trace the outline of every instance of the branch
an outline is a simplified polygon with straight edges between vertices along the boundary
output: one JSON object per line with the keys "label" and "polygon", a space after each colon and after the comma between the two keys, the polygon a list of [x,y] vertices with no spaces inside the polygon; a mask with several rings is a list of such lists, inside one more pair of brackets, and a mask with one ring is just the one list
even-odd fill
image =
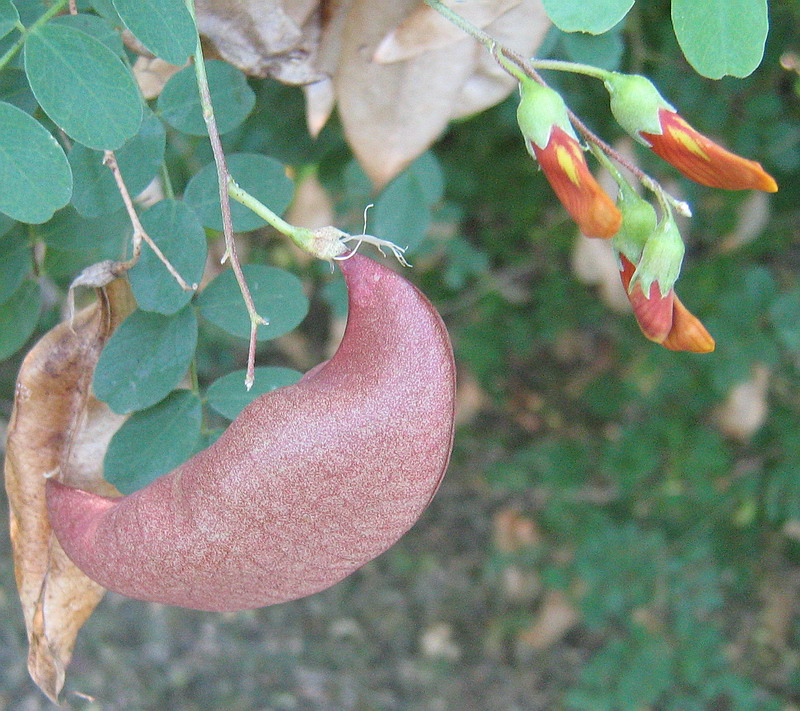
{"label": "branch", "polygon": [[[226,249],[222,262],[229,259],[247,309],[250,320],[250,338],[245,385],[249,391],[254,381],[255,358],[258,325],[267,325],[268,321],[258,314],[238,258],[234,237],[228,192],[228,186],[231,179],[216,123],[205,67],[201,42],[198,34],[193,60],[204,120],[206,125],[216,165],[224,236]],[[186,0],[186,6],[195,19],[194,0]]]}
{"label": "branch", "polygon": [[120,270],[125,271],[131,268],[137,263],[141,253],[141,246],[142,240],[146,242],[184,291],[196,291],[198,284],[188,285],[175,268],[143,228],[128,190],[121,173],[113,151],[105,151],[103,163],[111,170],[133,227],[133,252],[131,258],[120,265]]}

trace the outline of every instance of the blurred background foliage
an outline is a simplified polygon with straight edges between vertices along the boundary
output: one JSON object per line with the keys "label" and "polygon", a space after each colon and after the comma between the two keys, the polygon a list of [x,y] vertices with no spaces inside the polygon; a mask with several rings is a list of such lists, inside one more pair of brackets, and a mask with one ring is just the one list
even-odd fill
{"label": "blurred background foliage", "polygon": [[[360,233],[364,204],[373,201],[367,231],[411,245],[412,276],[441,310],[452,334],[460,370],[460,421],[450,473],[426,516],[395,548],[344,582],[308,599],[247,613],[214,615],[147,605],[110,595],[80,634],[67,686],[67,703],[80,709],[463,710],[668,711],[787,711],[800,708],[800,234],[800,62],[798,2],[771,3],[771,30],[763,65],[747,79],[711,82],[698,76],[683,60],[668,20],[668,2],[638,3],[622,25],[592,40],[551,31],[542,53],[648,74],[691,124],[743,155],[761,160],[781,188],[769,198],[695,187],[645,151],[635,152],[640,164],[690,202],[696,216],[682,226],[688,252],[677,291],[718,340],[715,354],[698,356],[667,351],[643,339],[631,314],[609,309],[597,287],[576,277],[576,231],[524,150],[515,119],[516,97],[480,115],[453,125],[439,143],[375,197],[334,121],[315,142],[305,132],[301,91],[254,79],[255,109],[240,127],[223,137],[227,152],[262,152],[290,166],[298,183],[317,179],[333,202],[336,225]],[[248,262],[280,266],[303,278],[312,310],[297,332],[259,346],[259,364],[304,370],[323,357],[345,303],[343,287],[324,264],[311,264],[266,230],[241,242]],[[14,589],[8,539],[1,537],[0,710],[48,708],[25,672],[25,637]],[[198,375],[203,386],[245,364],[245,343],[206,323],[197,344]],[[573,109],[609,141],[620,137],[602,87],[579,77],[551,76]],[[63,288],[78,268],[106,256],[88,248],[48,252],[50,282],[38,334],[58,320]],[[168,132],[167,162],[177,193],[211,156],[205,140]],[[8,420],[19,355],[0,364],[0,416]],[[225,423],[205,413],[206,436]]]}

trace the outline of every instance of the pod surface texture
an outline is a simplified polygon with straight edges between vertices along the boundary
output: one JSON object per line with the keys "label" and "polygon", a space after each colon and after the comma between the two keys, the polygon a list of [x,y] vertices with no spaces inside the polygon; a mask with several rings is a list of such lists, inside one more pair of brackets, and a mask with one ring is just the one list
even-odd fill
{"label": "pod surface texture", "polygon": [[256,608],[305,596],[329,587],[389,548],[414,524],[429,503],[444,476],[452,447],[455,376],[452,349],[443,321],[425,296],[404,278],[367,257],[356,255],[339,263],[347,281],[349,304],[348,322],[341,345],[332,359],[295,384],[261,396],[246,408],[213,445],[139,491],[121,498],[106,498],[50,481],[46,487],[50,523],[65,552],[86,575],[109,589],[134,598],[202,610],[227,611]]}

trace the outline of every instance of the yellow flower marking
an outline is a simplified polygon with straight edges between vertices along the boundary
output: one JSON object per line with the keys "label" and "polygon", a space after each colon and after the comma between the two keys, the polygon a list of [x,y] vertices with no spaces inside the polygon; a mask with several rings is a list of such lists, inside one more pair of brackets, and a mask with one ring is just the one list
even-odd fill
{"label": "yellow flower marking", "polygon": [[690,133],[674,126],[670,126],[668,130],[670,135],[674,140],[685,148],[691,153],[709,162],[710,158],[700,145]]}
{"label": "yellow flower marking", "polygon": [[581,182],[579,169],[573,156],[566,146],[558,145],[556,148],[556,159],[563,172],[576,187],[580,187]]}

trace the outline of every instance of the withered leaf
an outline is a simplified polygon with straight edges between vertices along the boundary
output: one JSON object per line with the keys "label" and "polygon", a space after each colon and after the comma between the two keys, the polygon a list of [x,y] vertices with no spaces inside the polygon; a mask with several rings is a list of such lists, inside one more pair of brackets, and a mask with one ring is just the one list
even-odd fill
{"label": "withered leaf", "polygon": [[[197,13],[199,30],[219,55],[248,74],[305,86],[308,130],[315,136],[321,131],[337,102],[346,138],[357,158],[377,188],[383,187],[436,140],[451,120],[474,114],[505,99],[516,83],[502,71],[479,43],[458,30],[420,0],[398,0],[392,3],[373,0],[197,0]],[[550,25],[540,0],[464,0],[454,9],[513,49],[525,55],[532,55]]]}
{"label": "withered leaf", "polygon": [[46,477],[57,476],[63,481],[100,494],[115,495],[116,489],[102,479],[103,455],[111,437],[124,420],[90,395],[93,370],[105,342],[119,322],[132,310],[133,304],[127,282],[119,278],[98,291],[97,302],[48,332],[26,356],[18,377],[13,410],[9,426],[4,471],[10,510],[10,528],[16,579],[29,641],[28,667],[32,678],[47,696],[57,703],[78,631],[105,592],[72,564],[51,532],[46,511],[45,494]]}
{"label": "withered leaf", "polygon": [[303,84],[316,81],[322,78],[315,64],[315,57],[321,29],[320,0],[262,0],[246,2],[239,0],[197,0],[196,7],[198,30],[211,44],[220,57],[250,75],[261,77],[269,76],[289,84]]}
{"label": "withered leaf", "polygon": [[[380,63],[391,63],[412,58],[430,50],[443,48],[466,38],[464,32],[446,19],[431,7],[426,5],[419,5],[398,25],[382,38],[376,50],[374,60]],[[483,28],[501,15],[520,3],[522,0],[471,0],[467,2],[455,3],[451,1],[445,3],[476,27]]]}
{"label": "withered leaf", "polygon": [[[480,112],[504,100],[516,86],[517,82],[503,70],[485,49],[476,45],[478,60],[474,71],[464,84],[454,104],[451,120],[461,119]],[[550,22],[544,10],[541,0],[522,0],[506,12],[500,15],[485,27],[486,32],[496,39],[502,44],[524,56],[532,56],[543,40],[550,26]]]}
{"label": "withered leaf", "polygon": [[[452,41],[449,31],[433,28],[433,37],[426,38],[413,19],[423,11],[417,0],[404,0],[388,5],[370,0],[352,0],[324,29],[320,59],[327,61],[321,68],[332,75],[336,100],[347,140],[365,171],[379,189],[431,145],[445,129],[449,121],[478,112],[502,100],[512,91],[516,82],[505,74],[477,41],[463,35],[461,40]],[[459,12],[471,12],[486,25],[488,32],[516,51],[529,55],[537,48],[550,24],[539,0],[472,0],[458,7]],[[402,60],[380,65],[374,58],[394,60],[391,44],[402,37]],[[321,101],[308,106],[315,111],[313,125],[319,126]],[[338,63],[333,69],[332,60],[338,47]],[[402,31],[411,22],[411,37]]]}
{"label": "withered leaf", "polygon": [[340,61],[334,77],[338,107],[347,140],[365,171],[377,187],[382,187],[425,150],[445,129],[453,111],[453,106],[463,84],[472,73],[477,62],[476,43],[472,40],[466,40],[445,48],[431,51],[406,61],[385,65],[374,62],[373,57],[378,44],[388,31],[399,24],[417,4],[417,0],[401,0],[388,4],[365,0],[355,0],[350,7],[342,34]]}

